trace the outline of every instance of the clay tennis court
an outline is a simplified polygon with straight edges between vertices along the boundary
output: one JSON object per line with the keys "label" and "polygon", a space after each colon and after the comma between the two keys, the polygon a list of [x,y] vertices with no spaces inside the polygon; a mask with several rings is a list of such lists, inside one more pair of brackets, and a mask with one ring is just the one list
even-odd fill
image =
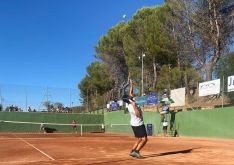
{"label": "clay tennis court", "polygon": [[229,165],[234,164],[234,141],[232,140],[195,138],[175,137],[149,137],[149,142],[142,151],[142,155],[146,158],[141,160],[128,156],[129,151],[134,142],[134,137],[127,135],[99,133],[85,134],[82,137],[78,134],[19,134],[16,133],[12,134],[0,134],[0,165],[56,165],[60,164],[69,165],[105,165],[109,164],[113,165],[135,165],[139,164],[152,165],[158,164],[159,165],[166,165],[170,164],[177,165],[185,164],[192,165],[199,165],[203,164],[210,165]]}

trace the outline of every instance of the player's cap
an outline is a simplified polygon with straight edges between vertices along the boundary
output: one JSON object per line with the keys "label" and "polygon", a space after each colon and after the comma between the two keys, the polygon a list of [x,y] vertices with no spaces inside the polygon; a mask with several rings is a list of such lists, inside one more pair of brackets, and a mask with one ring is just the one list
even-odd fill
{"label": "player's cap", "polygon": [[123,103],[124,102],[129,104],[130,103],[129,99],[129,95],[125,94],[122,96]]}

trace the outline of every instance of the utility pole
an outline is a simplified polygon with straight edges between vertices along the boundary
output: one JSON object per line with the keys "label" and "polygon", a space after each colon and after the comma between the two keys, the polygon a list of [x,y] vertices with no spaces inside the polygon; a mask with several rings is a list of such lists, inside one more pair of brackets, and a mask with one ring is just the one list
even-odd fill
{"label": "utility pole", "polygon": [[2,99],[1,88],[0,89],[0,105],[2,105]]}
{"label": "utility pole", "polygon": [[25,107],[26,105],[25,109],[26,107],[25,111],[27,111],[28,105],[28,98],[27,87],[25,87],[25,96],[26,100],[25,100],[26,102]]}
{"label": "utility pole", "polygon": [[144,77],[144,63],[143,58],[145,57],[145,53],[144,55],[143,51],[141,57],[138,58],[142,60],[142,90],[141,94],[143,97],[144,93],[144,79],[143,81]]}

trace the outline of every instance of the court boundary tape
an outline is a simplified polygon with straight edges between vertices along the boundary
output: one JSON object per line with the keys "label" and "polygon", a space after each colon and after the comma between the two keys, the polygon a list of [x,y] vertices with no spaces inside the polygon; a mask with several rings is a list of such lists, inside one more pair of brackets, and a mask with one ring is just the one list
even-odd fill
{"label": "court boundary tape", "polygon": [[54,161],[55,159],[50,156],[44,152],[33,145],[22,138],[18,137],[17,135],[13,134],[15,136],[23,142],[28,145],[35,149],[44,155],[49,158],[49,159]]}

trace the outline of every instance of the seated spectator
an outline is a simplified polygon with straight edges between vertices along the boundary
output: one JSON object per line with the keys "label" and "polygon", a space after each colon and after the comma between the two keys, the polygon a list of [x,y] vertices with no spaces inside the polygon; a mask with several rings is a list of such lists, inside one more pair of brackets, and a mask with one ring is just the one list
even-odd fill
{"label": "seated spectator", "polygon": [[30,106],[28,108],[28,112],[32,112],[32,110]]}
{"label": "seated spectator", "polygon": [[9,111],[12,112],[14,111],[14,106],[12,104],[9,108]]}

